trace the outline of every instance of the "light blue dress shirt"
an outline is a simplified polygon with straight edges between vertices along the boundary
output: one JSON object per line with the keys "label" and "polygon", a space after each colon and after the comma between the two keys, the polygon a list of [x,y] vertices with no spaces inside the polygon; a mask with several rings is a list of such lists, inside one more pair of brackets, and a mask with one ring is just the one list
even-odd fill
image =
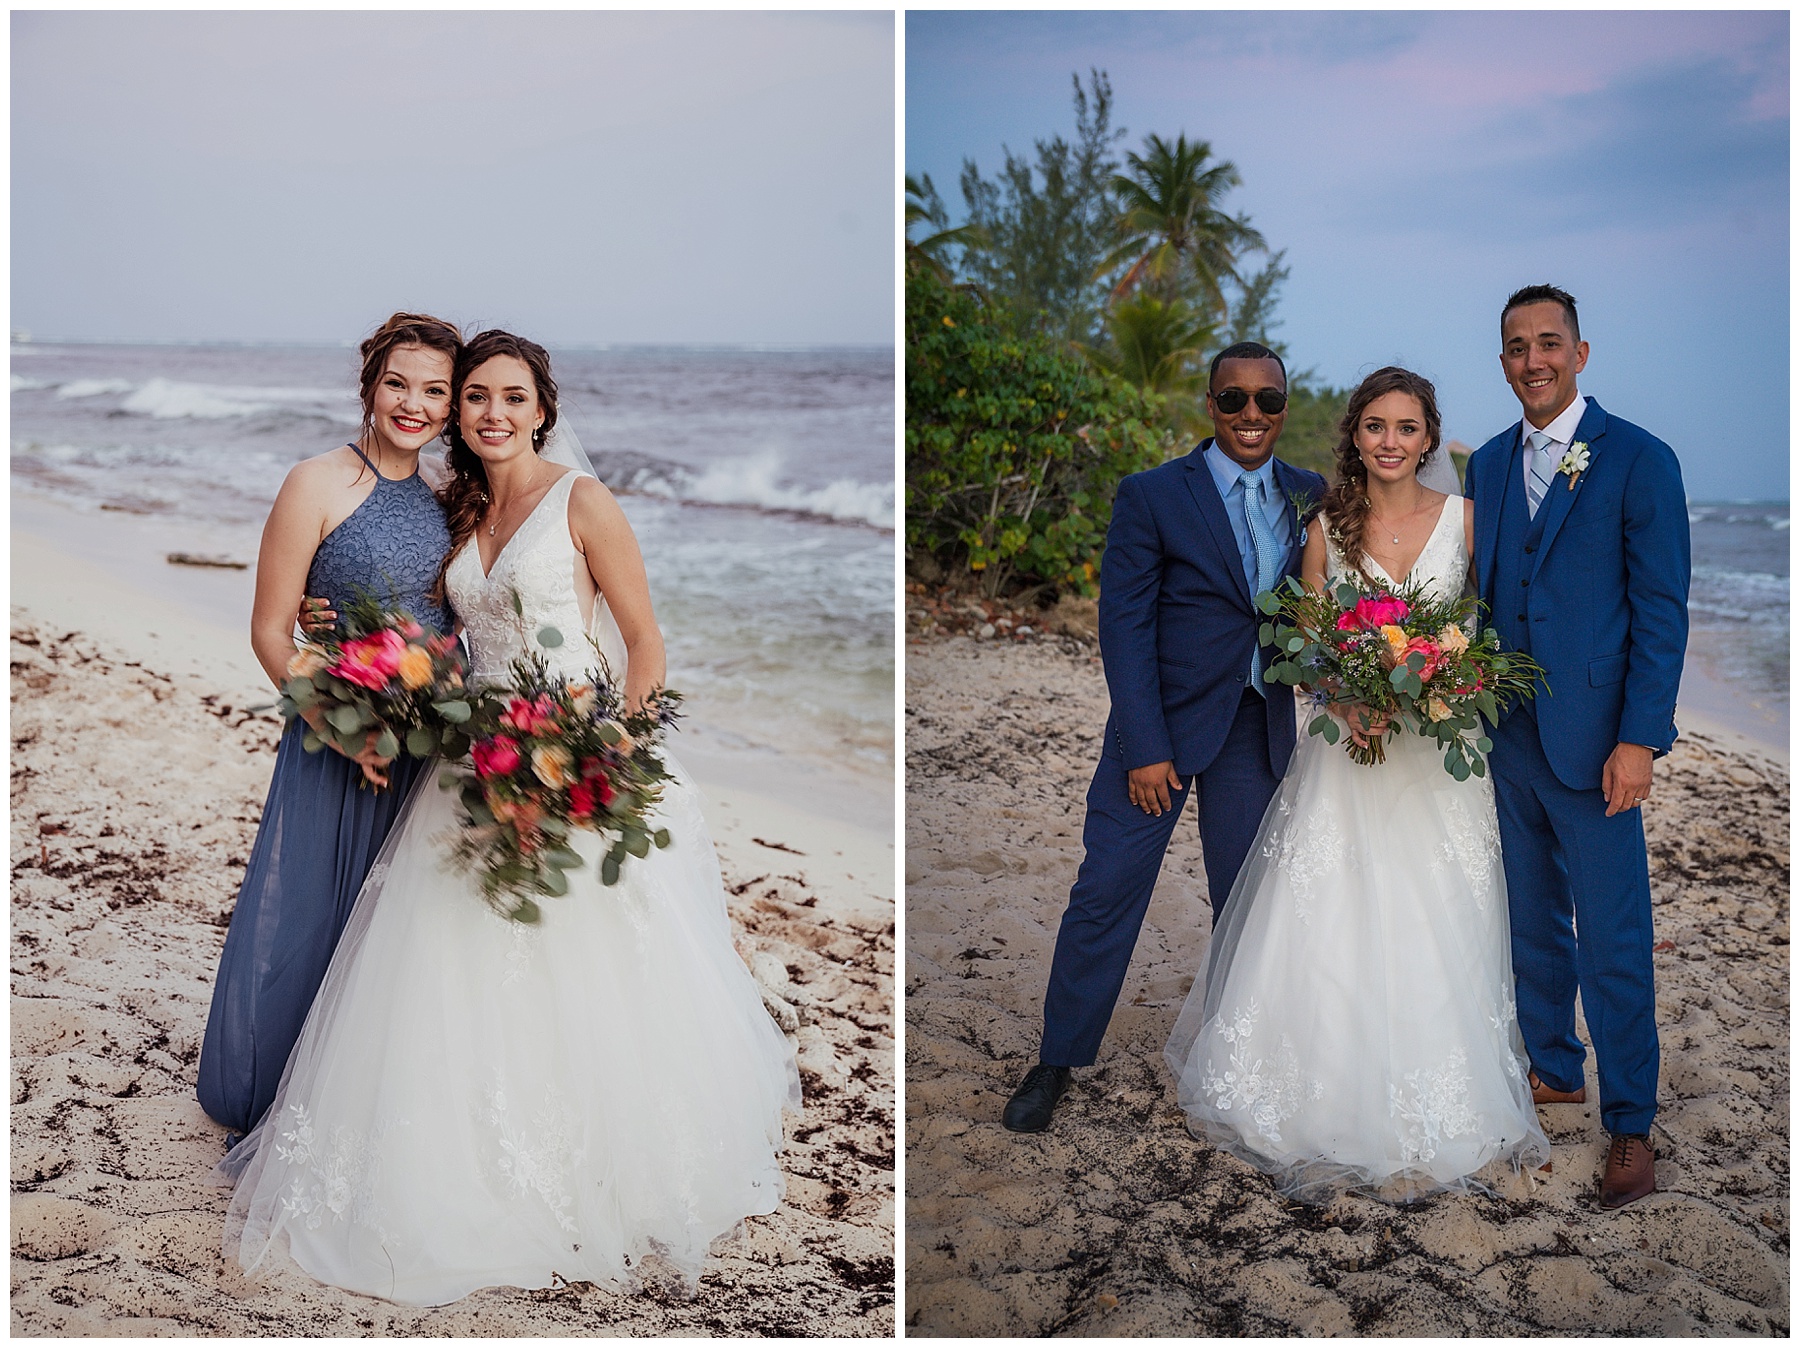
{"label": "light blue dress shirt", "polygon": [[[1240,479],[1244,469],[1219,448],[1216,441],[1208,440],[1203,456],[1225,505],[1248,585],[1254,597],[1257,579],[1257,560],[1246,514],[1246,494]],[[1276,543],[1285,555],[1292,543],[1294,518],[1291,505],[1281,493],[1274,475],[1274,460],[1272,456],[1253,472],[1262,480],[1264,513]]]}

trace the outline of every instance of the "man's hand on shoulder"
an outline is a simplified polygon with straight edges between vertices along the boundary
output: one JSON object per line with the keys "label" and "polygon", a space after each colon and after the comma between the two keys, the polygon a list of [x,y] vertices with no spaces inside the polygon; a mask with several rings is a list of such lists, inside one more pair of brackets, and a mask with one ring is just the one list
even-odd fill
{"label": "man's hand on shoulder", "polygon": [[1637,807],[1649,796],[1652,782],[1654,752],[1648,746],[1619,742],[1604,765],[1602,787],[1607,803],[1606,816],[1611,817],[1621,811]]}
{"label": "man's hand on shoulder", "polygon": [[1171,792],[1181,790],[1181,780],[1174,770],[1172,760],[1128,770],[1128,796],[1131,802],[1148,814],[1159,816],[1171,808]]}

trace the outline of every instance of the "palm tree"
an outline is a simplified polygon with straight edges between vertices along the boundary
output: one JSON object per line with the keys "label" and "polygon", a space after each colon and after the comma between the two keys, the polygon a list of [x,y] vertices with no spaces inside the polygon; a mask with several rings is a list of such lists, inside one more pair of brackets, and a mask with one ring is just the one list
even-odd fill
{"label": "palm tree", "polygon": [[[916,179],[910,175],[905,176],[905,206],[906,250],[909,261],[918,259],[933,267],[946,283],[953,278],[945,257],[946,250],[954,246],[969,247],[983,245],[986,235],[978,225],[969,224],[950,229],[948,212],[927,173]],[[912,227],[921,220],[936,227],[934,232],[915,243],[911,237]]]}
{"label": "palm tree", "polygon": [[1201,414],[1195,395],[1204,383],[1203,351],[1216,339],[1217,327],[1179,297],[1166,300],[1141,289],[1135,294],[1114,304],[1105,316],[1108,339],[1103,345],[1083,347],[1091,361],[1137,387],[1167,397],[1171,424],[1181,428]]}
{"label": "palm tree", "polygon": [[1224,281],[1238,281],[1237,260],[1242,253],[1266,250],[1265,240],[1244,215],[1228,216],[1214,204],[1242,180],[1230,160],[1208,164],[1212,151],[1208,141],[1188,142],[1183,133],[1171,144],[1154,133],[1145,139],[1145,154],[1127,153],[1128,172],[1115,175],[1110,184],[1122,210],[1118,228],[1122,241],[1102,265],[1101,275],[1129,263],[1113,290],[1115,301],[1142,287],[1173,299],[1194,283],[1208,308],[1225,309]]}

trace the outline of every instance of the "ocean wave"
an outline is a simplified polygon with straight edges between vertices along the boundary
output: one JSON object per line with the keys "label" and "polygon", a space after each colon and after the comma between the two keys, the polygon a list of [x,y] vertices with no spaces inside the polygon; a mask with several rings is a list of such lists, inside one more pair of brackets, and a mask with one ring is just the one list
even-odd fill
{"label": "ocean wave", "polygon": [[55,396],[61,400],[79,399],[110,394],[129,393],[136,387],[131,381],[120,379],[78,379],[56,386]]}
{"label": "ocean wave", "polygon": [[842,479],[818,486],[789,485],[781,483],[782,461],[780,455],[768,454],[716,462],[697,472],[681,465],[629,452],[602,453],[596,456],[596,472],[616,490],[651,495],[691,503],[741,507],[870,525],[882,529],[894,528],[894,492],[891,484]]}
{"label": "ocean wave", "polygon": [[[1785,508],[1778,513],[1764,510],[1745,510],[1742,505],[1727,506],[1723,505],[1703,506],[1690,505],[1688,511],[1689,524],[1759,524],[1776,531],[1786,531],[1790,527],[1789,515]],[[1743,503],[1752,506],[1758,503]]]}
{"label": "ocean wave", "polygon": [[156,377],[137,387],[121,404],[121,410],[160,419],[192,418],[213,419],[248,416],[272,412],[289,412],[351,422],[360,418],[349,413],[350,397],[342,391],[310,388],[217,386],[179,381]]}

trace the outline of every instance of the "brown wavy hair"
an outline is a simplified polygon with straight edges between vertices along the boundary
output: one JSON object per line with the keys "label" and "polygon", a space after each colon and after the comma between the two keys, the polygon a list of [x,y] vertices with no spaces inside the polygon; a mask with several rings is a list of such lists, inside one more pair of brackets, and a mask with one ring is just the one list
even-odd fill
{"label": "brown wavy hair", "polygon": [[374,404],[376,387],[386,369],[388,357],[397,347],[416,346],[439,351],[449,355],[454,371],[465,346],[458,328],[444,320],[425,314],[397,312],[361,343],[360,395],[363,411],[358,443],[367,452],[374,429]]}
{"label": "brown wavy hair", "polygon": [[528,367],[545,420],[533,435],[534,448],[540,452],[558,418],[558,394],[547,351],[541,345],[496,328],[477,334],[462,346],[455,365],[450,418],[443,436],[449,447],[446,457],[447,479],[440,493],[452,539],[433,586],[432,596],[441,601],[445,594],[445,577],[451,561],[470,539],[489,500],[488,478],[482,460],[464,441],[459,420],[460,399],[466,381],[475,370],[492,358],[510,355]]}
{"label": "brown wavy hair", "polygon": [[1329,515],[1331,539],[1346,562],[1361,569],[1364,554],[1363,535],[1370,508],[1367,486],[1367,471],[1355,442],[1355,430],[1368,406],[1386,394],[1398,392],[1412,396],[1421,404],[1430,444],[1417,465],[1422,468],[1441,445],[1441,419],[1432,382],[1402,367],[1390,366],[1378,370],[1363,380],[1351,394],[1340,424],[1335,454],[1337,477],[1322,502],[1322,511]]}

